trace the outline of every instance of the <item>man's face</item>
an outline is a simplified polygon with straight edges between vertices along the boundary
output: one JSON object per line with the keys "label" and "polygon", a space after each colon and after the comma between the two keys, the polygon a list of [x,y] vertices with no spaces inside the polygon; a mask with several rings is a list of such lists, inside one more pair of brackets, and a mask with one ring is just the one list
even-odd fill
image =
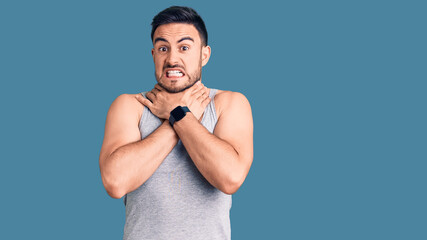
{"label": "man's face", "polygon": [[180,92],[192,86],[201,79],[201,68],[208,62],[210,55],[210,46],[202,46],[201,38],[197,30],[192,24],[180,23],[171,23],[159,26],[154,32],[152,53],[155,66],[155,75],[159,85],[169,92],[174,93]]}

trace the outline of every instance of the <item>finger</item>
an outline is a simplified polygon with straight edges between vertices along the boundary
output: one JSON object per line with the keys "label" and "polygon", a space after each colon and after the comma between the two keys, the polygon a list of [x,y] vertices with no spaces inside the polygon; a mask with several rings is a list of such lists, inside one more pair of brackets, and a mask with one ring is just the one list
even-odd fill
{"label": "finger", "polygon": [[153,89],[145,95],[149,96],[150,100],[154,99],[151,97],[155,97],[153,98],[156,99],[158,94],[161,92],[159,90],[154,88],[155,89]]}
{"label": "finger", "polygon": [[200,93],[202,90],[203,92],[203,86],[201,85],[200,85],[196,86],[196,88],[192,91],[191,95],[194,95]]}
{"label": "finger", "polygon": [[202,105],[204,109],[209,103],[210,103],[211,99],[212,98],[208,97],[202,101]]}
{"label": "finger", "polygon": [[158,84],[157,84],[153,87],[156,89],[160,91],[164,91],[164,88],[162,87]]}
{"label": "finger", "polygon": [[187,89],[183,92],[186,97],[192,96],[194,93],[195,92],[196,92],[199,86],[199,84],[197,84],[201,81],[199,81],[194,84],[194,85]]}
{"label": "finger", "polygon": [[160,91],[161,90],[155,88],[150,91],[155,95],[157,95]]}
{"label": "finger", "polygon": [[193,94],[195,92],[199,91],[202,85],[203,84],[199,81],[197,81],[190,89],[191,93]]}
{"label": "finger", "polygon": [[151,108],[152,104],[153,105],[151,101],[141,95],[138,94],[136,97],[136,98],[140,103],[149,108]]}
{"label": "finger", "polygon": [[197,93],[197,94],[201,93],[202,94],[198,96],[198,98],[202,95],[209,96],[209,89],[206,87],[204,87],[200,89]]}
{"label": "finger", "polygon": [[209,96],[209,92],[210,92],[208,88],[204,86],[202,90],[204,93],[205,94]]}
{"label": "finger", "polygon": [[155,93],[154,95],[151,91],[146,93],[146,98],[147,98],[152,102],[154,102],[152,101],[156,99]]}
{"label": "finger", "polygon": [[208,95],[204,93],[206,92],[202,90],[199,91],[195,94],[193,94],[197,97],[195,98],[201,101],[208,97]]}

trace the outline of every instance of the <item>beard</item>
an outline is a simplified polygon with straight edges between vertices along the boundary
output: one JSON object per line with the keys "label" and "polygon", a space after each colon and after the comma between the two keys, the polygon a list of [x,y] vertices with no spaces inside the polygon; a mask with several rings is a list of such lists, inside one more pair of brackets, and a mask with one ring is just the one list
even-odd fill
{"label": "beard", "polygon": [[[190,88],[197,82],[201,80],[201,69],[202,67],[200,62],[199,68],[197,71],[192,74],[185,75],[189,78],[184,86],[176,87],[168,87],[161,83],[163,82],[159,81],[161,80],[161,76],[158,76],[155,72],[155,76],[158,84],[160,86],[168,92],[171,93],[177,93],[182,92],[189,88]],[[163,70],[163,73],[166,68],[174,68],[179,67],[185,70],[182,65],[166,65]]]}

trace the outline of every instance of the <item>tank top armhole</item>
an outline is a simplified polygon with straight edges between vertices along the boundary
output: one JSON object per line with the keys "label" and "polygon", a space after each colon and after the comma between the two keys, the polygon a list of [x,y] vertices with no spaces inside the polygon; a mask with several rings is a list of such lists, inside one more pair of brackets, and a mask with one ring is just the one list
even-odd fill
{"label": "tank top armhole", "polygon": [[212,96],[209,97],[211,97],[212,107],[212,111],[215,122],[219,121],[218,120],[217,113],[216,114],[215,98],[217,91],[217,89],[212,89],[213,91]]}
{"label": "tank top armhole", "polygon": [[[142,113],[138,126],[139,129],[141,130],[142,123],[144,122],[148,114],[145,112],[149,109],[145,106],[144,105]],[[142,92],[140,93],[143,97],[147,97],[146,96],[145,94],[148,92]]]}
{"label": "tank top armhole", "polygon": [[214,99],[217,92],[217,89],[210,89],[209,97],[211,98],[211,102],[208,105],[205,110],[201,121],[202,123],[205,122],[206,115],[207,111],[209,111],[211,112],[214,119],[215,124],[217,120],[218,120],[215,107]]}

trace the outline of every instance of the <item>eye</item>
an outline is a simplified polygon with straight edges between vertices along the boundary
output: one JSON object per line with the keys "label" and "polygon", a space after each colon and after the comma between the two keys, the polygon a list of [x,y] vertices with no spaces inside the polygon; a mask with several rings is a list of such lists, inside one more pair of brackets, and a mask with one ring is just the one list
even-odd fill
{"label": "eye", "polygon": [[187,46],[183,46],[180,48],[184,51],[190,50],[189,49],[189,47]]}
{"label": "eye", "polygon": [[167,48],[165,47],[160,47],[159,46],[158,51],[163,52],[167,51]]}

